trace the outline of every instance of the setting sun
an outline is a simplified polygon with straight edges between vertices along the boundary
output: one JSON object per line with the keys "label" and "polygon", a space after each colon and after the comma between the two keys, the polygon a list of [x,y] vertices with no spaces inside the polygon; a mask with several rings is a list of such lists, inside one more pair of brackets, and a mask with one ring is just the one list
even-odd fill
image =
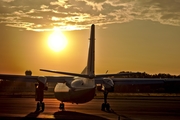
{"label": "setting sun", "polygon": [[67,43],[67,40],[63,34],[60,30],[53,30],[55,31],[51,34],[50,35],[48,39],[48,44],[49,48],[55,52],[58,52],[62,50],[66,47]]}

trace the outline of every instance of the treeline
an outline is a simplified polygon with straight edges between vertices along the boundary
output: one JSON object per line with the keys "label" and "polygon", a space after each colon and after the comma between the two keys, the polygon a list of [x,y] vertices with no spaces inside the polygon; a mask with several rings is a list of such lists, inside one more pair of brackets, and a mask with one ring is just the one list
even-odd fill
{"label": "treeline", "polygon": [[[180,81],[170,81],[160,84],[143,84],[135,85],[131,84],[127,85],[115,85],[115,92],[126,93],[180,93]],[[180,78],[180,75],[174,75],[162,73],[156,74],[148,74],[144,72],[136,72],[122,71],[118,73],[131,73],[127,75],[125,75],[117,76],[120,78]]]}
{"label": "treeline", "polygon": [[174,75],[162,73],[154,74],[149,74],[145,72],[136,72],[126,71],[123,71],[119,72],[119,74],[124,73],[130,73],[127,75],[122,75],[117,77],[126,78],[180,78],[180,75]]}

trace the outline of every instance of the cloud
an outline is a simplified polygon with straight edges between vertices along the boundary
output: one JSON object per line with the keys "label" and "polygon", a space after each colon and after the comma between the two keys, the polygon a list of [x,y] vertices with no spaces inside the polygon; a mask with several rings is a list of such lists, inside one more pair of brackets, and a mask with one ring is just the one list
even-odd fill
{"label": "cloud", "polygon": [[164,24],[176,26],[180,26],[180,0],[112,0],[55,0],[2,0],[0,3],[0,23],[4,23],[9,26],[22,28],[30,30],[50,30],[55,26],[67,30],[82,29],[86,29],[90,24],[94,23],[103,26],[107,24],[120,23],[128,22],[134,20],[149,20],[158,22]]}
{"label": "cloud", "polygon": [[176,26],[180,26],[180,0],[146,0],[148,1],[138,2],[135,4],[139,7],[135,8],[134,6],[134,11],[135,11],[140,14],[138,15],[137,13],[135,16],[136,19],[146,20],[150,20],[159,22],[163,24],[167,24]]}

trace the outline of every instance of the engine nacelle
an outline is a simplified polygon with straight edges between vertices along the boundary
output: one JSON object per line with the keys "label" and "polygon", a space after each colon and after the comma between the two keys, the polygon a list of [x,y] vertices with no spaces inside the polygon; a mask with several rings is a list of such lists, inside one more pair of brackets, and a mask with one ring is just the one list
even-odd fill
{"label": "engine nacelle", "polygon": [[112,79],[110,78],[103,78],[103,84],[105,88],[110,88],[114,86],[114,83]]}
{"label": "engine nacelle", "polygon": [[112,79],[110,78],[103,78],[103,84],[97,84],[97,86],[96,86],[98,91],[105,91],[105,90],[109,92],[114,92],[114,83]]}
{"label": "engine nacelle", "polygon": [[44,95],[44,85],[41,83],[37,84],[35,84],[35,101],[43,101]]}
{"label": "engine nacelle", "polygon": [[35,100],[38,101],[43,101],[44,95],[44,90],[48,90],[47,81],[46,77],[40,76],[38,78],[38,84],[35,84]]}
{"label": "engine nacelle", "polygon": [[[39,76],[38,79],[39,85],[40,83],[44,84],[44,90],[48,90],[47,78],[43,76]],[[42,86],[43,86],[43,85],[42,84]]]}
{"label": "engine nacelle", "polygon": [[38,82],[40,82],[44,84],[46,84],[47,80],[47,78],[43,76],[38,76]]}

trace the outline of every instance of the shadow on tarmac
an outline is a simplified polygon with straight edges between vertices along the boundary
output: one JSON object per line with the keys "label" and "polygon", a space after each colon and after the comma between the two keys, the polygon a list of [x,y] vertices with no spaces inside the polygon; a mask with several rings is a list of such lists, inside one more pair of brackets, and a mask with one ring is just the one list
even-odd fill
{"label": "shadow on tarmac", "polygon": [[117,115],[118,119],[119,120],[123,118],[123,120],[132,120],[132,119],[127,117],[123,115],[121,115],[117,113],[112,109],[108,110],[110,111],[105,111],[103,112],[111,113]]}
{"label": "shadow on tarmac", "polygon": [[25,118],[37,118],[38,116],[41,112],[35,112],[37,111],[33,112],[32,112],[25,116]]}
{"label": "shadow on tarmac", "polygon": [[109,120],[105,118],[99,116],[93,115],[82,113],[70,111],[59,111],[54,113],[54,118],[57,119],[69,120],[69,119],[73,120],[71,119],[85,120]]}
{"label": "shadow on tarmac", "polygon": [[[54,119],[63,120],[108,120],[108,119],[98,116],[88,114],[76,112],[68,111],[60,111],[56,112],[52,115],[54,115]],[[37,118],[41,112],[32,112],[28,114],[24,117],[0,117],[0,120],[53,120],[53,118]]]}

